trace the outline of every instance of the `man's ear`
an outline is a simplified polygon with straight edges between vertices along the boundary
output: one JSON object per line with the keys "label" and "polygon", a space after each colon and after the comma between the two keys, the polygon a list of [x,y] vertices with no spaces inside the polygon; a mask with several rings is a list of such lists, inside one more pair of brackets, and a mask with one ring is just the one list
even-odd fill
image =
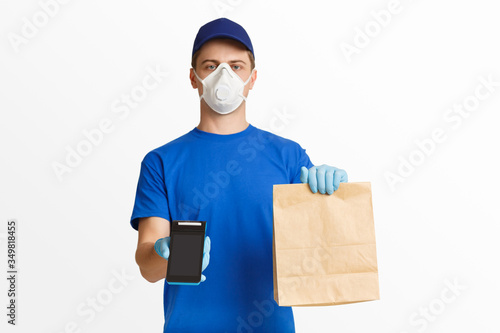
{"label": "man's ear", "polygon": [[198,82],[194,73],[194,69],[192,67],[190,70],[190,75],[189,75],[192,87],[194,88],[192,89],[197,89],[198,87]]}
{"label": "man's ear", "polygon": [[252,89],[257,78],[257,70],[254,70],[251,76],[252,76],[252,77],[249,83],[249,87],[250,91]]}

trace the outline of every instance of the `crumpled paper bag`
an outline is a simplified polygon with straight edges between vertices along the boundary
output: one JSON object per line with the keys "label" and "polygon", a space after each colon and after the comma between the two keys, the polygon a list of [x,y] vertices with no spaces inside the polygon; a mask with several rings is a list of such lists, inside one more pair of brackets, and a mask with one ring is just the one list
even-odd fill
{"label": "crumpled paper bag", "polygon": [[373,300],[379,299],[379,286],[371,187],[370,182],[341,183],[337,191],[330,195],[311,192],[308,184],[273,185],[273,251],[274,297],[279,306],[289,306],[335,305]]}

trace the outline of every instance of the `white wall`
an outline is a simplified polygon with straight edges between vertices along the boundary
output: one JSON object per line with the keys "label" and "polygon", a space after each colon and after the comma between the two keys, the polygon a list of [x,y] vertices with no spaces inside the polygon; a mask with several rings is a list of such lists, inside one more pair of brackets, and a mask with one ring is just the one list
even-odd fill
{"label": "white wall", "polygon": [[[0,180],[0,265],[6,273],[6,229],[8,218],[18,220],[18,332],[64,332],[73,325],[82,332],[160,332],[163,324],[162,283],[150,284],[141,278],[134,260],[137,233],[129,225],[140,164],[146,152],[189,131],[198,124],[198,100],[188,81],[191,48],[198,27],[222,14],[244,25],[254,44],[259,77],[247,105],[248,120],[257,127],[266,128],[301,143],[315,164],[329,164],[347,169],[350,181],[372,181],[381,294],[381,301],[329,307],[294,308],[297,332],[498,332],[498,264],[500,220],[498,185],[500,164],[498,157],[500,89],[500,56],[498,7],[489,0],[461,1],[251,1],[247,0],[171,1],[27,1],[3,0],[0,5],[0,89],[0,141],[1,149]],[[104,122],[108,129],[101,142],[59,179],[53,169],[54,162],[65,163],[68,148],[75,149],[85,141],[84,131],[94,129]],[[125,109],[121,97],[137,88],[152,69],[167,74],[136,108]],[[281,127],[271,125],[278,112],[291,115]],[[0,279],[1,304],[7,304],[7,280]],[[14,332],[2,309],[1,332]],[[91,308],[92,298],[98,297],[106,304]],[[427,155],[422,152],[416,142],[427,142]],[[465,103],[463,117],[452,109]],[[439,142],[428,144],[435,132]],[[341,50],[356,47],[350,56]],[[364,38],[359,32],[368,29],[370,36]],[[461,289],[451,290],[449,285],[459,284]],[[402,165],[410,159],[417,166]],[[115,275],[126,276],[121,284]],[[494,82],[486,88],[484,79]],[[40,27],[27,27],[33,21]]]}

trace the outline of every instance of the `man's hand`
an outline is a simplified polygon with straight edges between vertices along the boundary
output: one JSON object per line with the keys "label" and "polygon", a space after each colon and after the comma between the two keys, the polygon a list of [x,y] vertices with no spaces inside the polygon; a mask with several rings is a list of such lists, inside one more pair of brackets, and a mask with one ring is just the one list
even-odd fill
{"label": "man's hand", "polygon": [[[159,238],[155,243],[154,246],[156,253],[165,259],[168,260],[170,252],[169,248],[170,244],[170,237]],[[203,254],[202,271],[204,271],[209,264],[210,256],[211,243],[210,239],[207,235],[205,238]],[[200,283],[206,280],[206,277],[202,274]]]}
{"label": "man's hand", "polygon": [[340,183],[343,182],[345,183],[348,182],[348,177],[346,171],[332,166],[324,165],[319,166],[313,166],[308,170],[304,165],[301,169],[301,174],[300,179],[302,183],[309,183],[310,188],[313,193],[315,193],[319,190],[322,195],[326,193],[331,194],[338,189]]}
{"label": "man's hand", "polygon": [[168,260],[170,252],[169,248],[170,244],[170,237],[165,237],[157,240],[154,245],[154,250],[155,248],[156,253],[165,259]]}

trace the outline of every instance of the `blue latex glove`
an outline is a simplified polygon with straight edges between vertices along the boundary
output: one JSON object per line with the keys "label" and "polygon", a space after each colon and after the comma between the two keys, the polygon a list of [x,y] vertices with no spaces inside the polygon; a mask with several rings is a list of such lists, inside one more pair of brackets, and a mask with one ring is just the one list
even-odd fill
{"label": "blue latex glove", "polygon": [[326,193],[331,194],[338,189],[339,185],[342,181],[344,183],[348,182],[348,178],[347,174],[345,170],[330,166],[326,165],[319,166],[312,166],[309,170],[303,166],[301,168],[301,174],[300,179],[302,183],[309,183],[310,188],[313,193],[315,193],[318,191],[322,194]]}
{"label": "blue latex glove", "polygon": [[[164,237],[166,238],[161,238],[156,241],[154,245],[154,248],[157,254],[164,258],[168,260],[170,252],[169,248],[170,244],[170,237]],[[207,235],[205,238],[203,254],[202,271],[204,271],[209,264],[210,256],[211,243],[210,239]],[[205,281],[206,277],[202,274],[201,278],[201,282]]]}

